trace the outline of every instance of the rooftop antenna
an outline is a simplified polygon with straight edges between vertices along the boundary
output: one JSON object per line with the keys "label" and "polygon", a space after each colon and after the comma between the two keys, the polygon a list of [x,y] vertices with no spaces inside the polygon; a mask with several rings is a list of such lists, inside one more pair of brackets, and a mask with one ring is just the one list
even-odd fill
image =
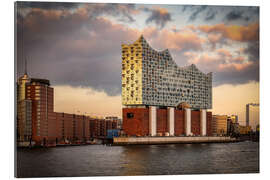
{"label": "rooftop antenna", "polygon": [[24,71],[25,69],[24,75],[27,75],[27,70],[26,66],[27,66],[26,58],[24,58],[24,31],[23,33],[24,27],[24,18],[22,15],[22,45],[21,43],[22,47],[22,62],[24,59],[25,63],[24,66],[25,64]]}
{"label": "rooftop antenna", "polygon": [[27,75],[27,58],[25,58],[25,70],[24,75]]}

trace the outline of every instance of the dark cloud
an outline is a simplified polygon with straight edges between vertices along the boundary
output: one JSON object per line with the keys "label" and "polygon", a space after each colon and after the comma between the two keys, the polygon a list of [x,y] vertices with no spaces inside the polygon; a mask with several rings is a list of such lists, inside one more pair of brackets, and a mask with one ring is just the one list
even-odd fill
{"label": "dark cloud", "polygon": [[151,15],[146,19],[146,23],[150,23],[153,22],[157,25],[162,29],[167,23],[167,22],[172,21],[171,16],[171,15],[166,9],[162,8],[151,9],[149,8],[144,8],[143,10],[146,12],[151,12]]}
{"label": "dark cloud", "polygon": [[227,21],[254,21],[254,17],[256,19],[258,19],[259,13],[259,7],[240,7],[242,8],[236,7],[232,7],[232,10],[227,13],[224,18]]}
{"label": "dark cloud", "polygon": [[[113,24],[108,20],[104,18],[88,18],[92,16],[84,13],[86,9],[77,10],[72,13],[62,11],[58,12],[52,11],[48,11],[41,9],[35,9],[28,13],[24,20],[24,25],[20,20],[17,24],[17,53],[18,57],[17,64],[18,76],[23,75],[23,70],[22,49],[24,49],[24,53],[28,58],[28,71],[31,77],[42,78],[46,78],[50,80],[53,85],[65,85],[90,87],[96,90],[104,91],[109,95],[116,95],[121,93],[121,42],[128,40],[135,40],[139,35],[135,30],[128,29],[121,25]],[[22,46],[22,27],[24,35],[24,42]]]}
{"label": "dark cloud", "polygon": [[207,6],[196,6],[193,11],[189,18],[190,21],[192,21],[196,20],[198,15],[205,10],[206,10]]}
{"label": "dark cloud", "polygon": [[253,64],[247,67],[240,70],[235,70],[237,69],[232,68],[227,71],[219,71],[217,72],[213,71],[213,86],[216,86],[224,84],[231,84],[235,85],[240,84],[244,84],[250,82],[259,82],[259,63],[258,61]]}
{"label": "dark cloud", "polygon": [[37,8],[46,10],[50,10],[50,9],[54,10],[58,10],[71,9],[76,8],[81,4],[79,3],[60,2],[30,2],[18,1],[20,2],[16,2],[17,7],[24,8]]}
{"label": "dark cloud", "polygon": [[[135,7],[135,4],[115,4],[105,3],[107,4],[101,3],[98,4],[94,3],[76,3],[56,2],[17,2],[18,14],[20,14],[24,16],[29,13],[26,9],[37,8],[35,9],[48,10],[75,10],[76,8],[80,8],[84,9],[88,16],[93,18],[96,17],[103,15],[110,15],[115,17],[119,17],[120,22],[121,21],[128,22],[130,23],[135,21],[135,20],[132,15],[136,14],[137,11]],[[30,12],[31,14],[31,9]]]}
{"label": "dark cloud", "polygon": [[183,6],[182,8],[182,12],[185,12],[187,8],[187,6]]}
{"label": "dark cloud", "polygon": [[231,20],[243,19],[244,18],[243,15],[243,11],[236,10],[232,10],[234,11],[230,11],[226,16],[226,19],[230,21]]}
{"label": "dark cloud", "polygon": [[209,21],[215,19],[216,16],[218,12],[212,8],[208,8],[210,9],[208,10],[206,15],[204,19],[205,21]]}
{"label": "dark cloud", "polygon": [[[110,95],[117,95],[121,93],[121,43],[130,43],[136,40],[141,33],[133,28],[129,28],[123,25],[115,24],[101,15],[110,15],[119,18],[124,21],[131,22],[137,11],[135,5],[107,4],[84,4],[71,11],[64,9],[50,9],[49,11],[43,8],[35,8],[25,14],[23,25],[22,22],[22,15],[18,13],[16,23],[17,36],[17,52],[18,58],[17,62],[18,76],[22,75],[24,71],[22,57],[22,50],[24,47],[24,53],[28,58],[28,71],[31,77],[42,78],[46,78],[50,80],[53,85],[65,85],[90,87],[96,90],[103,91]],[[253,64],[238,70],[233,67],[229,68],[223,71],[218,71],[216,66],[201,64],[197,66],[204,72],[214,71],[214,85],[225,84],[223,83],[233,84],[242,83],[259,79],[259,56],[258,52],[259,46],[258,38],[259,26],[255,24],[251,26],[242,27],[240,39],[239,36],[233,37],[234,33],[230,35],[230,27],[222,26],[211,26],[203,27],[201,31],[208,33],[210,37],[211,43],[216,43],[220,44],[224,38],[235,39],[249,44],[244,51],[249,57],[249,61],[254,60]],[[188,60],[184,54],[187,50],[198,54],[203,49],[204,39],[201,39],[200,34],[194,31],[175,29],[174,32],[164,29],[160,30],[156,28],[149,27],[143,30],[145,37],[152,47],[168,48],[176,62],[183,66],[188,64]],[[169,20],[171,22],[171,16],[158,21],[150,20],[163,28]],[[22,27],[24,35],[24,42],[22,46]],[[151,14],[150,18],[154,13],[148,9]],[[160,14],[166,14],[165,10]],[[217,34],[221,34],[220,38]]]}
{"label": "dark cloud", "polygon": [[252,42],[248,43],[248,47],[243,51],[248,55],[250,61],[259,61],[259,41],[254,41],[256,42]]}
{"label": "dark cloud", "polygon": [[111,4],[107,3],[109,4],[87,4],[87,8],[91,15],[97,16],[106,14],[111,15],[116,17],[120,17],[120,19],[118,20],[125,22],[133,22],[136,20],[131,16],[138,12],[136,9],[135,4]]}
{"label": "dark cloud", "polygon": [[205,5],[201,6],[197,5],[184,5],[182,9],[182,13],[186,12],[187,10],[191,12],[191,16],[190,14],[188,21],[195,21],[198,17],[202,18],[206,21],[214,20],[218,12],[217,10],[218,6],[211,6]]}

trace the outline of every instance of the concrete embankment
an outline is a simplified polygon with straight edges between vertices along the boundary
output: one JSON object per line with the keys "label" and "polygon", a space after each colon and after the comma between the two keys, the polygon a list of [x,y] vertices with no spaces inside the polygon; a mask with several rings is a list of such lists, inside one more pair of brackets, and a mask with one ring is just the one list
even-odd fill
{"label": "concrete embankment", "polygon": [[235,138],[227,137],[114,137],[113,140],[113,145],[128,145],[135,144],[133,145],[140,144],[169,144],[188,143],[220,143],[233,142],[237,142],[239,141]]}

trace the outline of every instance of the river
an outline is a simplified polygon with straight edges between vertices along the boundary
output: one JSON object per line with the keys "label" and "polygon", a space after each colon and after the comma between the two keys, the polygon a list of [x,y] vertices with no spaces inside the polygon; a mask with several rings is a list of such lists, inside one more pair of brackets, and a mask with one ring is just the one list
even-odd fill
{"label": "river", "polygon": [[46,148],[31,149],[23,148],[17,149],[17,177],[38,177],[81,176],[114,176],[137,175],[161,175],[194,174],[233,173],[259,173],[259,142],[240,142],[238,143],[220,143],[198,144],[181,144],[159,145],[141,145],[119,146],[93,145]]}

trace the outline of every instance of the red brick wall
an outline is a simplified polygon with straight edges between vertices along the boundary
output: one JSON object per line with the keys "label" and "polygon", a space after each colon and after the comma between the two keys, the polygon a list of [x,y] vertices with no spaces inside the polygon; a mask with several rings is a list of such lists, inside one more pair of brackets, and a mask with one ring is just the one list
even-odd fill
{"label": "red brick wall", "polygon": [[[123,113],[123,128],[124,132],[128,135],[142,135],[140,136],[148,135],[149,133],[149,109],[147,108],[124,108],[122,109]],[[127,113],[133,113],[135,117],[131,118],[127,118]]]}
{"label": "red brick wall", "polygon": [[200,111],[191,111],[191,132],[195,135],[200,135]]}
{"label": "red brick wall", "polygon": [[112,123],[112,129],[117,129],[117,124],[118,124],[117,120],[113,120]]}
{"label": "red brick wall", "polygon": [[78,140],[82,140],[83,138],[83,116],[81,115],[75,115],[75,139]]}
{"label": "red brick wall", "polygon": [[168,132],[167,125],[167,109],[157,109],[157,133],[162,133],[160,134],[165,135],[165,132]]}
{"label": "red brick wall", "polygon": [[99,126],[98,127],[98,135],[99,137],[103,137],[106,136],[106,121],[103,119],[99,119],[98,122]]}
{"label": "red brick wall", "polygon": [[89,124],[90,118],[89,117],[85,117],[84,124],[84,135],[87,141],[88,140],[90,139],[90,129]]}
{"label": "red brick wall", "polygon": [[207,112],[207,134],[208,136],[212,136],[212,112]]}
{"label": "red brick wall", "polygon": [[48,137],[49,141],[55,141],[56,139],[57,137],[58,139],[58,134],[59,130],[57,130],[61,127],[59,127],[59,123],[57,123],[61,121],[57,121],[56,117],[56,113],[51,113],[51,114],[48,119]]}
{"label": "red brick wall", "polygon": [[106,120],[106,127],[107,131],[108,129],[112,129],[112,121],[108,120]]}
{"label": "red brick wall", "polygon": [[65,139],[69,140],[73,140],[74,136],[73,129],[74,129],[73,120],[73,114],[71,114],[63,113],[63,117],[61,117],[64,122],[63,121],[64,127],[64,135]]}
{"label": "red brick wall", "polygon": [[184,121],[185,115],[185,111],[183,110],[175,110],[175,135],[177,136],[185,134],[185,119]]}
{"label": "red brick wall", "polygon": [[89,121],[90,125],[90,137],[92,138],[97,137],[98,133],[98,121],[95,119],[90,119],[90,123]]}
{"label": "red brick wall", "polygon": [[[53,111],[54,111],[54,103],[53,99],[54,93],[54,89],[50,87],[48,87],[42,84],[31,84],[26,86],[26,97],[32,101],[32,140],[36,142],[37,145],[42,144],[44,139],[51,141],[56,138],[56,126],[55,121],[56,117]],[[39,89],[35,87],[40,86]],[[38,120],[38,116],[39,118],[39,123]]]}

